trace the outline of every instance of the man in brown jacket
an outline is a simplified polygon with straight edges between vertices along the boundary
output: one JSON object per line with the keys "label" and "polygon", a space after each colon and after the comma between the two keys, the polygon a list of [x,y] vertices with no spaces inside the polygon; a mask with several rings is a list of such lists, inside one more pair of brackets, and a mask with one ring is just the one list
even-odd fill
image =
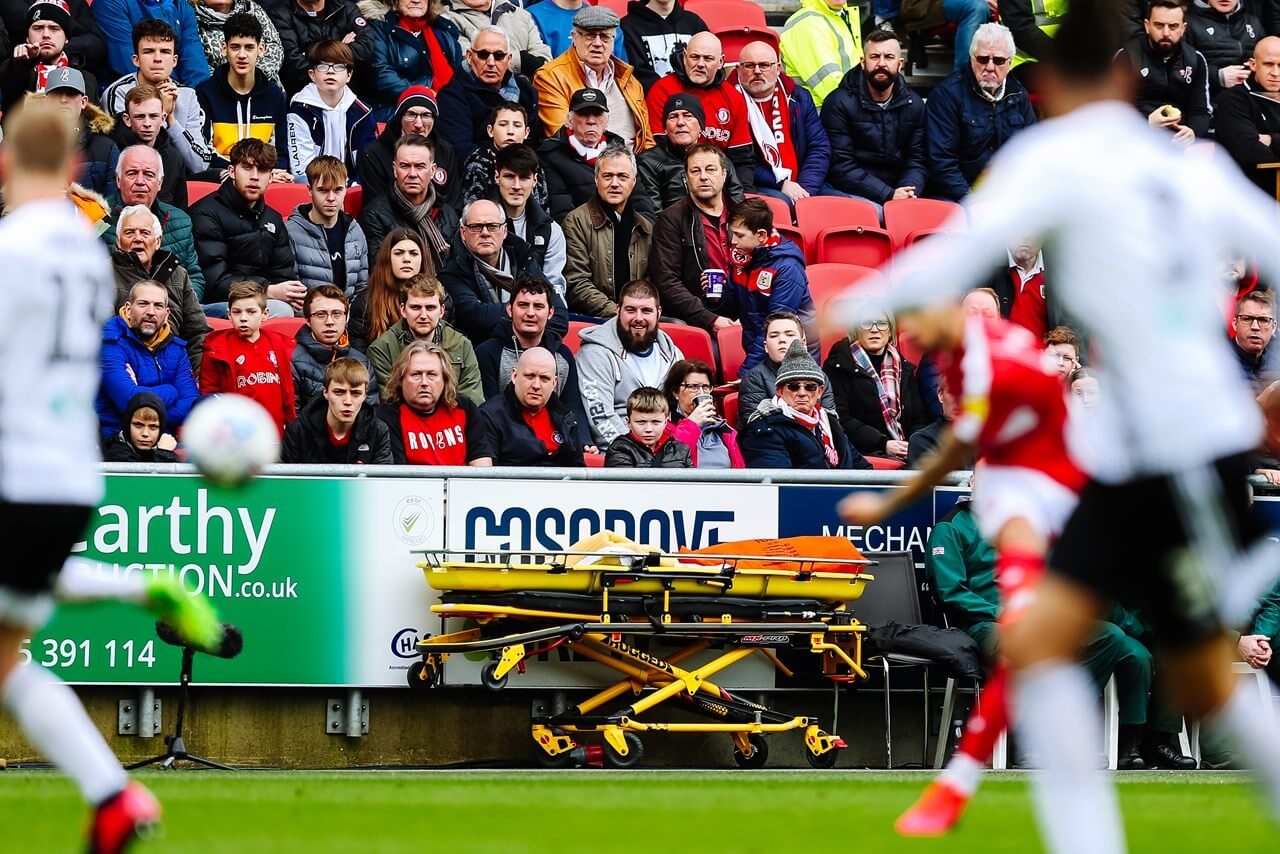
{"label": "man in brown jacket", "polygon": [[564,126],[570,101],[575,92],[588,87],[602,91],[606,96],[609,118],[607,130],[620,136],[638,153],[654,146],[643,88],[633,72],[633,67],[613,56],[614,40],[620,20],[615,12],[603,6],[585,6],[574,16],[571,34],[572,45],[567,51],[538,70],[533,81],[538,97],[539,113],[544,133],[550,136]]}
{"label": "man in brown jacket", "polygon": [[643,278],[647,269],[653,228],[652,221],[644,214],[634,210],[633,197],[637,174],[636,158],[630,151],[619,147],[606,149],[597,160],[595,166],[596,193],[589,201],[570,212],[564,222],[566,249],[565,275],[567,286],[566,301],[571,312],[589,317],[606,318],[617,314],[616,294],[619,288],[631,280]]}

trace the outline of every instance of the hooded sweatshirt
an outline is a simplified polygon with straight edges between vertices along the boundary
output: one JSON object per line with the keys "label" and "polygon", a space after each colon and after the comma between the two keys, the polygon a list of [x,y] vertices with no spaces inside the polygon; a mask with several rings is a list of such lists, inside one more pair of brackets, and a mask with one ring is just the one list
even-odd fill
{"label": "hooded sweatshirt", "polygon": [[[207,169],[214,153],[205,136],[205,120],[204,113],[195,89],[179,84],[174,110],[175,124],[165,126],[165,133],[182,156],[183,161],[190,173],[197,174]],[[139,84],[138,73],[130,73],[111,83],[103,93],[102,104],[112,115],[117,116],[124,111],[128,92]]]}
{"label": "hooded sweatshirt", "polygon": [[685,357],[666,332],[660,329],[648,354],[635,354],[625,348],[620,339],[616,320],[611,319],[587,328],[580,333],[581,344],[576,360],[579,376],[579,389],[593,436],[600,447],[606,447],[616,438],[629,432],[626,422],[626,403],[630,393],[641,386],[660,387],[672,364]]}
{"label": "hooded sweatshirt", "polygon": [[167,430],[167,413],[163,402],[157,394],[143,391],[136,394],[131,398],[123,413],[123,428],[103,441],[103,457],[105,462],[178,462],[178,457],[174,451],[155,447],[149,450],[141,450],[133,443],[130,433],[130,426],[133,416],[139,409],[146,408],[153,410],[157,415],[162,436]]}
{"label": "hooded sweatshirt", "polygon": [[206,337],[199,382],[201,394],[233,393],[246,396],[261,404],[272,417],[282,437],[286,425],[296,417],[291,361],[294,341],[281,333],[263,327],[257,340],[252,343],[241,337],[235,328],[214,330]]}
{"label": "hooded sweatshirt", "polygon": [[253,87],[247,95],[241,95],[229,84],[229,68],[225,65],[215,70],[212,77],[197,88],[197,96],[204,115],[204,137],[214,151],[209,168],[221,171],[229,166],[228,157],[231,147],[242,139],[253,138],[275,145],[279,153],[278,168],[287,168],[287,155],[282,143],[287,137],[285,120],[287,105],[284,93],[280,86],[264,73],[255,73]]}
{"label": "hooded sweatshirt", "polygon": [[376,138],[376,125],[369,107],[359,100],[349,86],[345,89],[337,106],[329,107],[323,100],[316,85],[312,82],[291,99],[288,114],[288,139],[289,169],[299,180],[305,180],[307,166],[319,155],[334,156],[345,163],[351,180],[358,178],[357,161],[360,151]]}
{"label": "hooded sweatshirt", "polygon": [[710,29],[701,17],[676,2],[670,15],[664,18],[648,6],[646,0],[630,0],[621,23],[627,54],[643,87],[648,92],[660,78],[672,71],[671,56],[675,48],[685,46],[693,35]]}

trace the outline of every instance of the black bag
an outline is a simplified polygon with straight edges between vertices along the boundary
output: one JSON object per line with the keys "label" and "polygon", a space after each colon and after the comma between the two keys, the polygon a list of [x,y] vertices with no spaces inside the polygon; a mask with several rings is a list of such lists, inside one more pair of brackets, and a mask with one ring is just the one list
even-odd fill
{"label": "black bag", "polygon": [[869,628],[863,638],[863,658],[876,655],[901,654],[927,659],[945,670],[948,676],[958,680],[983,679],[980,647],[966,632],[955,628],[942,629],[931,625],[906,625],[891,621],[882,625]]}

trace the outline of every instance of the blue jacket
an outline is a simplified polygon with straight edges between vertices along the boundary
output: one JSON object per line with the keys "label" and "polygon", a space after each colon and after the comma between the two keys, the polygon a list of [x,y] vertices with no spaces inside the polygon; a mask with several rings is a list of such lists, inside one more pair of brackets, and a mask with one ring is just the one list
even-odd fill
{"label": "blue jacket", "polygon": [[959,201],[968,194],[971,186],[985,168],[992,155],[1017,132],[1035,123],[1036,119],[1027,91],[1011,74],[1006,80],[1006,95],[999,103],[992,103],[981,94],[971,68],[967,66],[949,75],[931,94],[926,105],[926,153],[931,196]]}
{"label": "blue jacket", "polygon": [[[133,396],[142,391],[154,393],[162,400],[166,408],[166,422],[169,428],[180,426],[200,395],[192,370],[185,340],[171,335],[153,354],[120,315],[116,315],[104,325],[101,352],[99,358],[102,378],[95,407],[103,436],[109,436],[122,429],[124,412]],[[128,368],[133,370],[133,377],[129,376]]]}
{"label": "blue jacket", "polygon": [[871,465],[849,442],[835,414],[828,412],[833,441],[838,457],[838,465],[828,466],[821,442],[817,434],[785,416],[772,400],[766,400],[756,412],[752,414],[745,428],[739,435],[739,444],[746,466],[750,468],[826,470],[830,468],[841,469],[870,469]]}
{"label": "blue jacket", "polygon": [[123,76],[137,71],[131,60],[133,54],[132,31],[135,24],[144,19],[160,19],[169,24],[176,33],[178,62],[174,76],[183,85],[193,89],[210,77],[211,73],[199,34],[193,7],[187,0],[97,0],[89,7],[106,39],[108,65],[117,76]]}
{"label": "blue jacket", "polygon": [[859,65],[846,74],[839,86],[825,99],[822,110],[822,121],[831,140],[831,165],[829,183],[840,191],[882,203],[890,199],[897,188],[911,185],[923,196],[926,189],[925,147],[926,110],[924,100],[906,85],[905,77],[898,77],[890,100],[883,107],[872,100],[862,69]]}
{"label": "blue jacket", "polygon": [[[794,180],[812,195],[817,195],[827,180],[832,149],[828,135],[812,97],[808,90],[795,84],[791,78],[782,75],[781,80],[787,93],[791,127],[799,168]],[[766,165],[756,148],[754,173],[756,186],[780,189],[780,185],[770,167]]]}
{"label": "blue jacket", "polygon": [[[385,20],[374,23],[374,46],[372,58],[377,119],[381,121],[388,120],[394,112],[396,102],[405,89],[417,85],[439,88],[435,81],[436,74],[430,63],[429,52],[422,38],[398,26],[399,16],[391,12]],[[452,67],[456,70],[462,67],[461,32],[454,23],[444,18],[436,18],[432,25],[436,36]]]}
{"label": "blue jacket", "polygon": [[762,246],[755,249],[750,260],[739,272],[735,267],[716,313],[741,320],[743,345],[746,355],[741,370],[748,370],[764,358],[764,329],[766,317],[773,312],[785,311],[797,314],[805,325],[809,348],[816,361],[821,357],[815,308],[809,289],[803,253],[797,245],[783,237],[776,246]]}

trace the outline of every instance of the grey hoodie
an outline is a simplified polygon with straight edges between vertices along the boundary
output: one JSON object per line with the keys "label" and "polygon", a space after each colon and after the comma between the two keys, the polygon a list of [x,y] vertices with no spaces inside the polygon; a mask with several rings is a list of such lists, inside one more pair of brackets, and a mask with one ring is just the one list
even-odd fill
{"label": "grey hoodie", "polygon": [[588,327],[580,333],[581,345],[576,359],[581,396],[593,436],[602,451],[616,438],[629,432],[625,419],[627,398],[636,388],[648,385],[660,387],[672,364],[685,357],[666,332],[659,329],[652,356],[659,361],[656,382],[649,373],[640,370],[636,356],[622,346],[616,319],[610,319],[598,325]]}

